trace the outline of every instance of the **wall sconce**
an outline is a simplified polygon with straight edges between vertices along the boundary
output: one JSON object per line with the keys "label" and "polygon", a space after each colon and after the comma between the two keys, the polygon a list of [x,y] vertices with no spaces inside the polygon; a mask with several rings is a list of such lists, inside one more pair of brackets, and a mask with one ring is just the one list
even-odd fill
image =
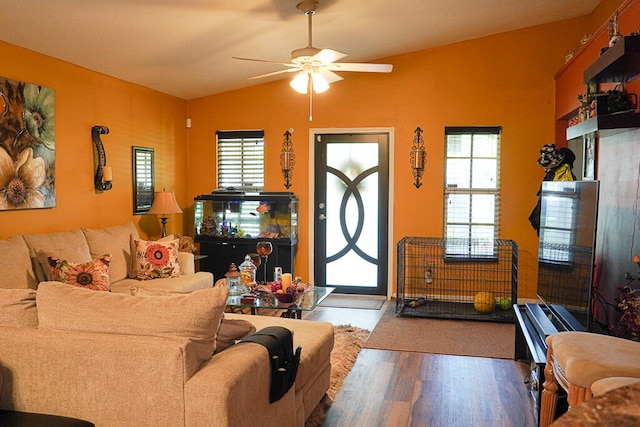
{"label": "wall sconce", "polygon": [[166,237],[166,227],[167,219],[166,214],[182,213],[181,209],[177,203],[174,192],[168,192],[164,190],[161,192],[155,192],[153,203],[150,210],[149,209],[148,214],[157,214],[161,215],[162,229],[162,237]]}
{"label": "wall sconce", "polygon": [[100,192],[110,190],[112,187],[112,170],[110,166],[106,166],[106,154],[101,140],[100,135],[109,133],[109,129],[105,126],[92,126],[92,137],[94,153],[94,184],[96,189]]}
{"label": "wall sconce", "polygon": [[294,129],[288,129],[284,134],[285,139],[284,139],[282,148],[280,156],[280,163],[282,172],[284,179],[284,186],[288,189],[291,185],[291,179],[293,174],[293,170],[295,165],[295,155],[293,151],[292,141],[289,139]]}
{"label": "wall sconce", "polygon": [[423,175],[426,162],[426,150],[424,146],[424,141],[421,135],[423,131],[420,127],[417,127],[414,132],[416,135],[413,140],[410,158],[413,176],[415,181],[414,185],[417,189],[422,185],[421,180]]}

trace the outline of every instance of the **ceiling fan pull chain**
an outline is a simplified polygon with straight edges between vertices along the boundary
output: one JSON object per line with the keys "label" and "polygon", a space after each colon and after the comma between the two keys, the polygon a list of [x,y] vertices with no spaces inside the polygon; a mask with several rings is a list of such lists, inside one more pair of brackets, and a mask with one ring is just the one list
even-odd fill
{"label": "ceiling fan pull chain", "polygon": [[310,75],[309,78],[309,120],[311,123],[312,119],[312,115],[313,95],[313,80]]}

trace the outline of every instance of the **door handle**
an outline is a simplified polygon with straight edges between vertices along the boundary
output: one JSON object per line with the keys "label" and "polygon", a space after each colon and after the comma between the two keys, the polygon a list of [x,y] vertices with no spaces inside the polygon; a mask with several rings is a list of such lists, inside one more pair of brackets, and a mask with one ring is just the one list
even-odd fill
{"label": "door handle", "polygon": [[324,221],[322,220],[326,220],[326,216],[323,214],[319,214],[318,219]]}

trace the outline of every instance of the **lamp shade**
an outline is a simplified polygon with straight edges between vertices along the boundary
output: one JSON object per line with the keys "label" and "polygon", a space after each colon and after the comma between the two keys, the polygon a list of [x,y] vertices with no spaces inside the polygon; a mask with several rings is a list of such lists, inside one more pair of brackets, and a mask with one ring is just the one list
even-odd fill
{"label": "lamp shade", "polygon": [[162,215],[166,214],[183,213],[179,206],[176,200],[174,192],[161,191],[163,192],[155,192],[154,200],[151,208],[148,213],[151,214],[158,214]]}

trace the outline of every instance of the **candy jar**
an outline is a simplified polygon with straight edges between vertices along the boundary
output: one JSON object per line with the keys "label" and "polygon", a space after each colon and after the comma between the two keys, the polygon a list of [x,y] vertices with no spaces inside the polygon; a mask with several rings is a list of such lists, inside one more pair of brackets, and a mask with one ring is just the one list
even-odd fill
{"label": "candy jar", "polygon": [[244,259],[244,262],[240,264],[240,284],[246,288],[246,291],[250,291],[253,286],[255,285],[256,267],[252,261],[250,255],[247,254]]}
{"label": "candy jar", "polygon": [[240,295],[243,293],[242,289],[240,285],[240,274],[237,269],[235,263],[231,263],[228,271],[225,275],[226,280],[230,295]]}

